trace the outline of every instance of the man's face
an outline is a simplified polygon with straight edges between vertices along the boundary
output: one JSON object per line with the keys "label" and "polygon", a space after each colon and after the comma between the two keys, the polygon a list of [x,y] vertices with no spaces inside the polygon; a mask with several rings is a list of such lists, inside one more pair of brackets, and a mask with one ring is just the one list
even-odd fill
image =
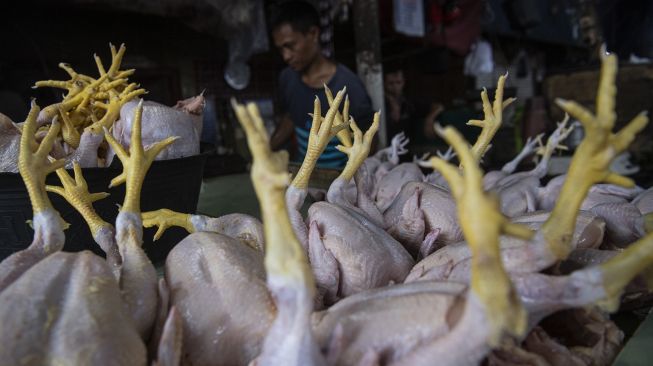
{"label": "man's face", "polygon": [[400,71],[386,74],[385,81],[385,90],[388,95],[396,97],[401,95],[402,93],[405,82],[403,72]]}
{"label": "man's face", "polygon": [[283,24],[273,31],[273,38],[275,46],[279,49],[283,59],[292,69],[301,72],[313,61],[319,51],[318,40],[319,31],[314,27],[305,33],[295,31],[290,24]]}

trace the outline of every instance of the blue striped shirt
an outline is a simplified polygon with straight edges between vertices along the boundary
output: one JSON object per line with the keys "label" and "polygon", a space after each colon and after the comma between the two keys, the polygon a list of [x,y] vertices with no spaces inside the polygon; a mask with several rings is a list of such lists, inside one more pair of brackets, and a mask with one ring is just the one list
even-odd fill
{"label": "blue striped shirt", "polygon": [[[328,110],[328,102],[323,88],[311,88],[302,81],[300,73],[288,67],[281,72],[279,79],[279,93],[281,112],[288,113],[295,127],[296,150],[291,152],[291,160],[301,162],[305,156],[312,119],[308,114],[313,112],[313,104],[315,96],[319,98],[322,108],[322,114],[325,115]],[[350,103],[350,112],[359,127],[364,131],[372,124],[373,113],[370,99],[361,80],[347,67],[338,63],[336,67],[336,72],[327,85],[334,95],[346,85]],[[337,168],[344,166],[347,160],[346,155],[335,149],[339,142],[335,137],[328,145],[318,161],[318,167]]]}

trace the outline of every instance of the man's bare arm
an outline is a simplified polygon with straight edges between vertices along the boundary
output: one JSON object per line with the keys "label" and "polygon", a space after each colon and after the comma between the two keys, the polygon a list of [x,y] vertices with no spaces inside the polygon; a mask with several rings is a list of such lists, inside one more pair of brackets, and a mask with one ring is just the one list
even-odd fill
{"label": "man's bare arm", "polygon": [[294,128],[293,123],[288,114],[284,114],[281,118],[279,124],[273,134],[270,140],[271,150],[277,150],[283,146],[290,138],[292,134]]}

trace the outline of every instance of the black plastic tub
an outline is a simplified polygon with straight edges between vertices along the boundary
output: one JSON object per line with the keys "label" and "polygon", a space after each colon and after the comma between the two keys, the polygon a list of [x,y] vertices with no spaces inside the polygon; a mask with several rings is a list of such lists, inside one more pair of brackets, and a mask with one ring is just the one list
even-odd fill
{"label": "black plastic tub", "polygon": [[[206,156],[202,154],[194,156],[171,160],[155,161],[150,168],[144,181],[141,199],[141,210],[147,211],[165,208],[185,213],[195,213],[198,201]],[[0,260],[19,250],[26,248],[32,241],[33,231],[25,222],[33,216],[28,194],[20,175],[16,173],[0,173]],[[83,174],[88,184],[91,193],[104,191],[110,193],[109,197],[94,203],[95,210],[104,220],[113,224],[118,214],[118,205],[124,201],[125,185],[108,189],[111,180],[122,172],[119,159],[114,159],[114,164],[107,168],[83,168]],[[66,239],[64,250],[71,252],[90,250],[100,255],[105,255],[94,241],[86,224],[80,214],[61,197],[53,193],[48,193],[53,204],[70,227],[65,231]],[[188,234],[181,228],[169,228],[157,242],[152,241],[157,228],[145,229],[143,237],[145,250],[152,262],[159,263],[163,261],[172,247]],[[47,184],[60,185],[57,175],[53,173],[47,177]],[[68,174],[74,175],[71,169]]]}

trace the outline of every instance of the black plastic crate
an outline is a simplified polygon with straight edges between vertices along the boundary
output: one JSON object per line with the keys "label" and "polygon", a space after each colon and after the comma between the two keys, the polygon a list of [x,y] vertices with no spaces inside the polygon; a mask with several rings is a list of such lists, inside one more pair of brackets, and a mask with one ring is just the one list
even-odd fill
{"label": "black plastic crate", "polygon": [[[195,213],[200,191],[206,155],[202,154],[178,159],[155,161],[150,168],[143,184],[141,203],[142,212],[165,208],[185,213]],[[16,173],[0,173],[0,260],[19,250],[26,248],[32,241],[33,231],[26,223],[32,216],[32,210],[28,195],[21,177]],[[122,204],[125,192],[125,184],[109,189],[110,181],[122,172],[119,159],[114,159],[114,164],[107,168],[86,168],[82,170],[91,193],[104,191],[110,193],[109,197],[94,203],[95,210],[104,220],[114,224],[118,211],[118,204]],[[53,193],[48,193],[53,204],[70,227],[65,231],[66,239],[64,250],[71,252],[90,250],[101,255],[105,255],[94,241],[86,224],[80,214],[61,197]],[[156,227],[143,231],[144,248],[150,259],[155,263],[163,262],[171,248],[188,234],[181,228],[169,228],[158,241],[152,242]],[[47,177],[47,184],[60,185],[57,175],[53,173]],[[68,174],[74,175],[71,169]]]}

